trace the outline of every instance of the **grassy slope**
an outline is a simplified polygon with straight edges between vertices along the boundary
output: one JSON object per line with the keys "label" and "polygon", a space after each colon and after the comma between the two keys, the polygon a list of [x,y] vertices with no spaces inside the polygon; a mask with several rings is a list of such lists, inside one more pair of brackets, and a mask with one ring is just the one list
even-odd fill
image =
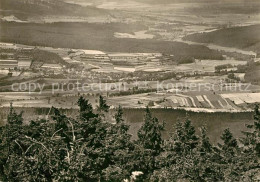
{"label": "grassy slope", "polygon": [[103,24],[81,23],[64,23],[42,24],[29,24],[0,22],[0,41],[26,44],[31,45],[36,45],[56,47],[78,48],[91,49],[114,52],[159,52],[185,56],[189,56],[200,59],[222,59],[222,55],[218,52],[209,49],[204,46],[199,46],[189,45],[182,43],[152,40],[122,39],[114,38],[114,32],[129,33],[140,30],[145,30],[147,27],[137,24],[123,24],[119,23]]}
{"label": "grassy slope", "polygon": [[229,28],[218,30],[213,32],[205,33],[200,33],[187,36],[185,39],[188,40],[196,42],[208,43],[212,43],[218,45],[230,47],[234,47],[246,50],[251,50],[256,52],[260,55],[260,25],[253,25],[251,26],[239,27]]}

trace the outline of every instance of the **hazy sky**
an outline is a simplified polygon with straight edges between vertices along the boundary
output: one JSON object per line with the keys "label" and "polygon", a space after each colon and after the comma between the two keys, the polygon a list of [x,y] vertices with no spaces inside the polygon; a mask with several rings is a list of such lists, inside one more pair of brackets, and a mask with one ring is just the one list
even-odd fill
{"label": "hazy sky", "polygon": [[82,4],[86,4],[91,3],[98,4],[104,2],[117,2],[119,3],[125,1],[127,2],[132,1],[140,2],[145,3],[154,3],[158,4],[163,3],[188,3],[186,2],[195,3],[205,2],[210,3],[223,2],[234,3],[243,2],[245,3],[250,1],[251,2],[259,2],[259,0],[62,0],[68,2],[73,2]]}

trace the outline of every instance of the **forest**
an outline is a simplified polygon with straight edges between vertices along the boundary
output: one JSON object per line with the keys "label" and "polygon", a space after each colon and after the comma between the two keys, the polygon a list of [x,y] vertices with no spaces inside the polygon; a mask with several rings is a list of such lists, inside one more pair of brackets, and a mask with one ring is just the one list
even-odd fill
{"label": "forest", "polygon": [[239,48],[240,49],[253,51],[257,53],[257,57],[259,57],[260,48],[260,44],[259,31],[260,25],[258,24],[254,25],[237,27],[226,28],[207,33],[198,33],[187,36],[183,39],[188,40],[195,42],[205,43],[210,44],[214,44],[222,46]]}
{"label": "forest", "polygon": [[61,48],[87,49],[92,50],[98,50],[108,52],[118,52],[141,53],[157,53],[174,54],[176,59],[179,63],[192,62],[193,59],[199,59],[222,60],[224,59],[221,53],[219,52],[200,45],[190,45],[179,42],[173,42],[150,39],[132,39],[128,38],[122,39],[114,37],[114,32],[127,33],[131,33],[146,29],[146,27],[140,23],[132,23],[128,24],[124,23],[64,23],[52,23],[44,24],[28,23],[4,22],[0,21],[0,31],[4,33],[0,33],[0,41],[5,42],[9,42],[28,45]]}
{"label": "forest", "polygon": [[6,16],[14,15],[15,16],[22,20],[26,20],[30,18],[34,17],[39,19],[41,17],[38,15],[64,15],[69,16],[67,15],[76,16],[105,16],[109,13],[105,10],[98,9],[94,7],[82,7],[75,4],[64,3],[63,1],[57,0],[19,0],[20,1],[14,0],[1,0],[0,5],[1,3],[1,15]]}
{"label": "forest", "polygon": [[[113,117],[109,114],[110,107],[101,95],[96,111],[86,98],[80,97],[78,101],[79,110],[77,116],[72,118],[63,114],[58,108],[52,108],[52,112],[43,119],[33,120],[28,124],[24,124],[23,112],[16,112],[11,103],[6,125],[0,127],[0,181],[172,181],[259,181],[260,171],[260,116],[259,105],[255,107],[254,121],[246,126],[247,130],[242,132],[243,137],[236,139],[229,129],[225,129],[218,144],[212,144],[209,139],[206,127],[201,127],[198,133],[188,115],[185,119],[177,122],[170,133],[170,138],[163,140],[162,133],[165,128],[165,124],[154,117],[152,112],[147,106],[143,120],[143,126],[139,129],[137,139],[133,139],[128,132],[129,128],[123,118],[123,109],[119,106]],[[111,116],[114,122],[106,122]]]}

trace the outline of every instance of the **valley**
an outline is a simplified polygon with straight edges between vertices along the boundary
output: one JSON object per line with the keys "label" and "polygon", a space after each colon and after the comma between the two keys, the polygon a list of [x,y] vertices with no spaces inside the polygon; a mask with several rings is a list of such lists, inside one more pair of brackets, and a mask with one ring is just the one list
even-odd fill
{"label": "valley", "polygon": [[260,181],[260,137],[260,0],[0,0],[0,181],[64,181],[145,182],[174,181],[178,182],[207,181]]}
{"label": "valley", "polygon": [[[97,102],[97,97],[101,95],[106,96],[109,104],[115,109],[119,104],[125,108],[143,108],[148,106],[155,109],[164,108],[180,109],[197,112],[250,112],[255,104],[260,102],[258,96],[260,89],[258,76],[259,48],[258,43],[259,31],[260,3],[253,1],[246,4],[242,2],[209,3],[203,2],[198,3],[187,1],[180,3],[171,3],[164,1],[153,5],[144,1],[75,1],[71,0],[61,1],[19,1],[21,7],[17,5],[15,0],[8,1],[4,0],[2,4],[0,18],[0,51],[2,55],[2,66],[0,72],[0,104],[2,108],[9,106],[11,101],[15,107],[47,108],[53,106],[60,108],[77,108],[76,102],[79,95],[84,95],[95,106]],[[20,14],[28,7],[35,6],[35,11],[31,10],[24,14]],[[36,10],[42,12],[41,16],[37,15]]]}

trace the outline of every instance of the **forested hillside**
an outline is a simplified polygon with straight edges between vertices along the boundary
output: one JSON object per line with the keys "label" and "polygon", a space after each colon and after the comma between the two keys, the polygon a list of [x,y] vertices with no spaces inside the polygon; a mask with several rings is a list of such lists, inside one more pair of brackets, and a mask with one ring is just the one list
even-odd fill
{"label": "forested hillside", "polygon": [[221,142],[217,145],[213,145],[209,140],[206,127],[200,128],[200,133],[196,132],[194,126],[188,117],[183,121],[179,121],[173,128],[168,140],[163,139],[161,133],[164,129],[164,124],[152,115],[151,111],[147,107],[142,127],[138,130],[138,138],[133,141],[128,133],[129,126],[124,121],[121,106],[116,112],[113,123],[107,122],[109,106],[101,95],[98,108],[95,113],[92,106],[83,96],[78,99],[79,111],[76,118],[71,118],[63,114],[58,109],[52,108],[54,113],[44,119],[32,121],[27,125],[23,125],[23,113],[17,113],[11,105],[6,125],[0,128],[0,181],[121,181],[125,180],[136,181],[259,181],[260,169],[260,117],[259,106],[255,108],[254,122],[247,125],[248,130],[243,132],[243,138],[235,139],[229,129],[225,129],[221,137]]}
{"label": "forested hillside", "polygon": [[142,53],[147,52],[149,53],[154,52],[172,54],[176,56],[182,56],[186,58],[207,59],[224,59],[220,52],[212,50],[204,46],[188,45],[184,43],[165,41],[154,40],[124,39],[114,38],[114,32],[128,33],[132,33],[136,31],[144,30],[146,27],[140,24],[110,23],[109,24],[87,23],[63,23],[41,24],[28,23],[0,22],[0,31],[4,33],[0,33],[0,41],[7,42],[17,43],[36,46],[42,46],[66,48],[88,49],[93,50],[98,50],[112,52],[129,52],[133,53],[137,52]]}
{"label": "forested hillside", "polygon": [[251,26],[235,27],[222,29],[215,31],[207,33],[200,33],[189,35],[184,38],[186,40],[194,41],[195,42],[208,43],[229,47],[233,47],[241,49],[254,51],[259,54],[260,52],[260,25],[253,25]]}
{"label": "forested hillside", "polygon": [[245,80],[248,82],[255,84],[260,84],[260,63],[252,63],[254,64],[250,65],[245,75]]}
{"label": "forested hillside", "polygon": [[76,16],[95,16],[108,15],[106,10],[102,10],[94,7],[84,7],[74,4],[72,4],[66,3],[60,0],[1,0],[0,3],[1,15],[14,15],[18,17],[20,19],[26,19],[31,16],[40,16],[49,15],[47,16],[55,15]]}

